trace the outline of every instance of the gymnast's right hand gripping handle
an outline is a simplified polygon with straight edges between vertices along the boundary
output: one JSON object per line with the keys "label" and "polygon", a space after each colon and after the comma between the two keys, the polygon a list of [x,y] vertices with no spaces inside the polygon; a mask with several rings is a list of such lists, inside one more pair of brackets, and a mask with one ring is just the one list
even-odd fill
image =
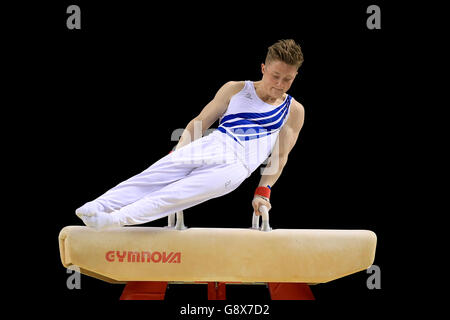
{"label": "gymnast's right hand gripping handle", "polygon": [[255,229],[259,229],[262,231],[266,231],[264,232],[271,231],[272,229],[269,224],[269,212],[267,207],[263,205],[262,204],[259,208],[259,210],[262,214],[262,223],[261,230],[259,227],[259,216],[256,215],[253,211],[252,228]]}

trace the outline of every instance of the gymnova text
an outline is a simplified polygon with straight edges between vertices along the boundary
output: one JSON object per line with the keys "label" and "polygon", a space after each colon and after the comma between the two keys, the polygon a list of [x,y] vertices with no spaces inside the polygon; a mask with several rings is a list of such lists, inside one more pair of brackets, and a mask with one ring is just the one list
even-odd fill
{"label": "gymnova text", "polygon": [[151,263],[149,262],[158,263],[181,263],[181,252],[170,252],[168,253],[164,251],[163,252],[155,251],[151,252],[147,251],[116,251],[112,250],[106,252],[105,257],[106,261],[111,262],[117,262],[121,263],[125,262],[132,263],[145,263],[143,262]]}

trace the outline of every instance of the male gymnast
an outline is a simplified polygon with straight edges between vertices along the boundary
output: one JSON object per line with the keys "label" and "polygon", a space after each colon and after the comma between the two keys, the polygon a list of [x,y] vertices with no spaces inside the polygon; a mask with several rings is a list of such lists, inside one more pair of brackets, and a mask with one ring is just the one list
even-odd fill
{"label": "male gymnast", "polygon": [[[304,121],[304,107],[287,93],[293,82],[303,61],[302,48],[292,39],[279,41],[269,47],[265,61],[261,65],[262,77],[261,81],[231,81],[224,84],[218,91],[215,96],[194,119],[189,122],[173,152],[160,159],[144,171],[122,182],[94,200],[86,203],[76,210],[76,214],[87,226],[103,229],[146,223],[194,206],[210,199],[222,196],[234,190],[266,160],[268,164],[263,170],[259,184],[254,194],[252,205],[256,214],[261,215],[259,208],[263,205],[271,210],[270,197],[271,188],[279,178],[287,162],[289,154],[297,140]],[[211,134],[203,136],[204,132],[219,119],[219,126]],[[200,127],[202,135],[195,140],[194,127]]]}

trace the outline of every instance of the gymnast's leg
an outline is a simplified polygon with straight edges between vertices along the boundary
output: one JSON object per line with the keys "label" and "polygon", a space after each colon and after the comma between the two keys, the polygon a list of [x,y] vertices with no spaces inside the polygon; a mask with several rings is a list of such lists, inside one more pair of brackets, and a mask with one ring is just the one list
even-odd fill
{"label": "gymnast's leg", "polygon": [[97,212],[110,213],[137,201],[150,194],[158,190],[187,176],[194,169],[202,165],[202,159],[197,156],[198,154],[203,155],[203,149],[214,147],[215,143],[212,143],[208,137],[203,137],[175,151],[159,160],[144,171],[119,184],[96,199],[85,204],[75,211],[76,215],[82,219],[96,214]]}
{"label": "gymnast's leg", "polygon": [[83,216],[90,216],[98,212],[110,213],[134,202],[164,187],[169,184],[174,182],[188,175],[197,165],[176,161],[172,155],[168,155],[158,161],[142,172],[122,182],[106,192],[93,201],[88,202],[76,210],[76,214],[81,218]]}
{"label": "gymnast's leg", "polygon": [[232,163],[204,165],[195,169],[187,176],[162,188],[139,200],[109,214],[98,212],[94,215],[84,219],[87,225],[101,229],[129,225],[141,224],[165,217],[174,212],[186,209],[213,198],[219,197],[232,191],[238,187],[248,176],[248,170],[243,166],[241,162],[237,161]]}

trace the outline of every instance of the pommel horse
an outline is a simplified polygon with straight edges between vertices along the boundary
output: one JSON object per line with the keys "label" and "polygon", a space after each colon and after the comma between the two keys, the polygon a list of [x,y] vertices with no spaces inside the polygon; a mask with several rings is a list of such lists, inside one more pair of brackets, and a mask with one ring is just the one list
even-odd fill
{"label": "pommel horse", "polygon": [[67,226],[60,231],[59,238],[60,257],[63,265],[67,268],[73,265],[79,267],[81,273],[110,283],[119,283],[126,284],[121,296],[120,300],[164,300],[167,284],[193,283],[208,284],[208,300],[226,300],[226,284],[261,284],[267,286],[272,300],[315,300],[309,285],[328,282],[367,269],[374,261],[377,237],[374,232],[366,230],[272,229],[269,224],[269,213],[266,207],[262,206],[262,226],[258,226],[261,218],[253,213],[252,227],[247,229],[229,228],[186,228],[182,211],[168,215],[168,227],[126,227],[104,230],[99,230],[83,226]]}

